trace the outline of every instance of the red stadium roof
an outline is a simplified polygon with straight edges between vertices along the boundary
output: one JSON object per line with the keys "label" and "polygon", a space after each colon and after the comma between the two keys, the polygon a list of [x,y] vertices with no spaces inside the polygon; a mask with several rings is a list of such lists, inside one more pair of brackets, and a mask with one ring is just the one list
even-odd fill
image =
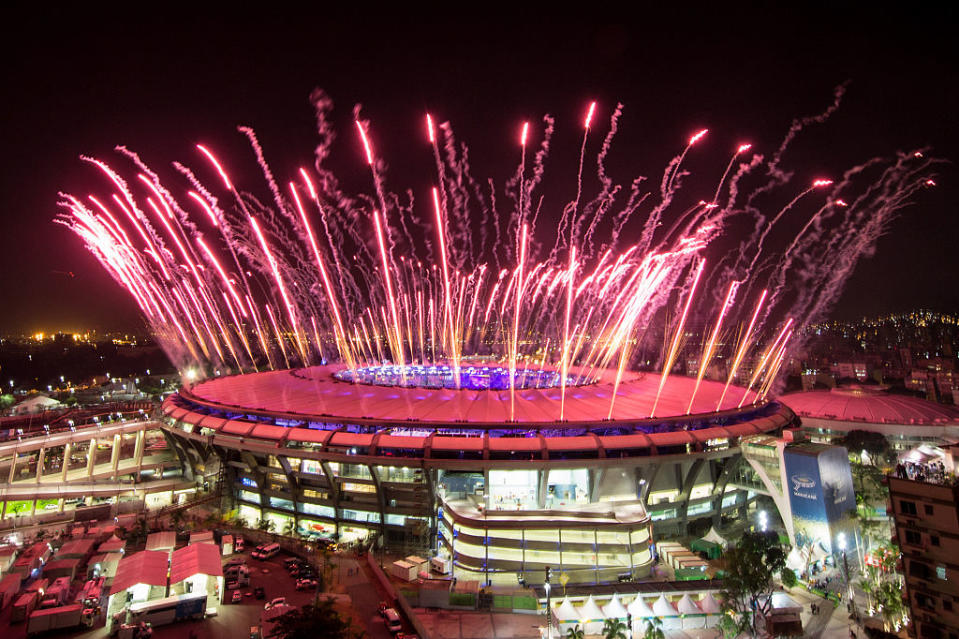
{"label": "red stadium roof", "polygon": [[830,391],[825,390],[791,393],[778,398],[801,417],[807,417],[838,421],[899,424],[945,424],[954,425],[959,424],[959,409],[910,396],[893,395],[867,389],[834,389]]}
{"label": "red stadium roof", "polygon": [[[417,422],[451,424],[501,424],[510,422],[510,391],[409,388],[353,384],[335,379],[332,374],[338,367],[326,366],[288,371],[274,371],[218,378],[199,383],[182,394],[192,401],[237,412],[254,411],[298,419],[308,418],[329,421],[364,421]],[[563,414],[566,423],[593,422],[607,419],[628,421],[649,418],[660,381],[659,374],[628,373],[619,385],[611,413],[612,381],[567,389]],[[560,422],[560,388],[519,390],[515,397],[515,422],[548,424]],[[685,416],[696,379],[670,375],[660,397],[655,417]],[[692,407],[691,415],[715,413],[724,383],[703,380]],[[735,410],[745,392],[741,387],[730,387],[720,410]],[[249,433],[233,421],[222,424],[222,432],[240,434]]]}

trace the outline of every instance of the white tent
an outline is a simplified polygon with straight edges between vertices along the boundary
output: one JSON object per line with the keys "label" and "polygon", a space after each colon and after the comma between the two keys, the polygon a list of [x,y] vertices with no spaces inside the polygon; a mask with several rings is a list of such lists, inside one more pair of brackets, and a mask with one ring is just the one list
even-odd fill
{"label": "white tent", "polygon": [[22,415],[42,412],[48,410],[52,410],[61,406],[61,402],[42,394],[36,394],[25,399],[16,405],[12,411],[14,415]]}
{"label": "white tent", "polygon": [[944,459],[945,453],[941,448],[924,444],[899,455],[899,460],[916,463],[928,463],[932,461],[940,461]]}
{"label": "white tent", "polygon": [[630,615],[635,619],[648,618],[656,616],[654,612],[644,600],[641,595],[637,595],[627,608]]}
{"label": "white tent", "polygon": [[692,599],[687,592],[678,602],[676,608],[680,614],[702,614],[703,611],[700,608]]}
{"label": "white tent", "polygon": [[715,528],[710,528],[709,532],[702,538],[703,540],[718,544],[725,548],[728,542],[721,536],[716,532]]}
{"label": "white tent", "polygon": [[561,634],[565,635],[568,629],[580,623],[580,617],[578,612],[568,597],[564,597],[561,603],[558,607],[554,607],[553,614],[556,621],[558,623]]}
{"label": "white tent", "polygon": [[687,592],[680,600],[677,604],[678,612],[683,616],[681,621],[683,629],[700,628],[705,628],[706,618],[699,606],[694,602]]}
{"label": "white tent", "polygon": [[652,608],[656,616],[663,619],[663,629],[680,629],[682,625],[676,609],[666,598],[663,593],[654,603]]}
{"label": "white tent", "polygon": [[628,611],[622,604],[619,599],[617,594],[614,594],[608,604],[602,608],[607,619],[619,619],[623,620],[627,619]]}
{"label": "white tent", "polygon": [[709,614],[718,614],[721,612],[721,608],[719,604],[713,596],[712,593],[707,592],[707,594],[700,600],[699,605],[703,612]]}
{"label": "white tent", "polygon": [[591,594],[579,609],[579,613],[582,626],[587,634],[599,634],[602,630],[606,617],[594,600]]}

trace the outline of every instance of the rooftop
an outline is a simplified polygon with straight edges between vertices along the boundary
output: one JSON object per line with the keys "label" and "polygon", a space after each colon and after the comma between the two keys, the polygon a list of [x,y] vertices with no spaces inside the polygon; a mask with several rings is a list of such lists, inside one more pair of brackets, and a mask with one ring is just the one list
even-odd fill
{"label": "rooftop", "polygon": [[[308,368],[232,376],[204,381],[181,393],[190,400],[211,407],[234,412],[254,411],[320,418],[327,421],[337,419],[348,422],[352,420],[415,421],[430,423],[455,423],[488,424],[509,422],[512,403],[510,391],[437,388],[411,388],[347,383],[334,377],[340,366],[317,366]],[[569,423],[605,421],[609,415],[612,421],[645,419],[650,416],[660,383],[660,374],[626,373],[619,384],[610,414],[615,372],[603,372],[598,383],[566,389],[563,417]],[[711,414],[716,412],[725,384],[703,379],[691,408],[687,410],[696,382],[693,378],[673,375],[669,377],[662,391],[656,411],[656,417]],[[533,388],[515,391],[515,422],[548,424],[560,422],[561,392],[559,388]],[[730,386],[719,409],[735,411],[745,393],[743,388]],[[755,394],[749,393],[747,400],[754,400]]]}
{"label": "rooftop", "polygon": [[959,409],[911,396],[896,395],[865,389],[838,389],[790,393],[782,396],[778,399],[800,416],[838,421],[897,424],[906,425],[916,424],[921,425],[939,424],[959,426]]}

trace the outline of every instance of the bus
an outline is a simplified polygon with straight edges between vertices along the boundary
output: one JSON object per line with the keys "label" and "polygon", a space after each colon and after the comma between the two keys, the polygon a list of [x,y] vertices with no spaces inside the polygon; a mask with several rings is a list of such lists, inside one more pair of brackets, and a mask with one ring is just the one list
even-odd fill
{"label": "bus", "polygon": [[137,624],[144,622],[157,626],[187,619],[204,619],[207,603],[207,593],[192,593],[191,594],[177,595],[157,600],[133,604],[129,608],[127,619],[127,624]]}

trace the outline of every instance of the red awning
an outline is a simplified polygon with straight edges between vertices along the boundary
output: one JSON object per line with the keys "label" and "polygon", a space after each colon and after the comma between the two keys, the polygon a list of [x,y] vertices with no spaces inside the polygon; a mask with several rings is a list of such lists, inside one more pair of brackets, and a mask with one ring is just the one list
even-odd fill
{"label": "red awning", "polygon": [[543,447],[543,440],[538,436],[536,437],[493,437],[489,439],[489,449],[492,451],[521,451],[525,452],[534,451],[541,451]]}
{"label": "red awning", "polygon": [[304,428],[290,428],[287,437],[287,441],[312,443],[321,444],[326,442],[330,437],[333,431]]}
{"label": "red awning", "polygon": [[691,443],[694,441],[689,432],[685,431],[674,431],[676,432],[658,433],[650,434],[649,436],[655,446],[667,446]]}
{"label": "red awning", "polygon": [[255,424],[248,422],[243,422],[234,420],[230,420],[223,425],[221,432],[235,435],[246,436],[253,428]]}
{"label": "red awning", "polygon": [[378,437],[377,444],[379,448],[394,448],[417,449],[423,449],[426,438],[421,436],[400,436],[383,434]]}
{"label": "red awning", "polygon": [[651,440],[645,433],[636,433],[628,435],[601,436],[600,440],[604,448],[608,450],[646,448],[651,447]]}
{"label": "red awning", "polygon": [[264,424],[260,424],[255,426],[250,436],[276,441],[281,440],[287,433],[290,429],[286,427]]}
{"label": "red awning", "polygon": [[442,437],[434,436],[431,441],[431,449],[436,450],[459,450],[482,451],[484,447],[484,437]]}
{"label": "red awning", "polygon": [[598,444],[596,438],[592,436],[576,436],[572,437],[550,437],[545,439],[547,450],[553,451],[574,450],[598,450]]}
{"label": "red awning", "polygon": [[329,446],[340,446],[353,447],[358,446],[367,447],[371,445],[373,435],[368,434],[363,434],[343,432],[336,432],[330,439]]}

